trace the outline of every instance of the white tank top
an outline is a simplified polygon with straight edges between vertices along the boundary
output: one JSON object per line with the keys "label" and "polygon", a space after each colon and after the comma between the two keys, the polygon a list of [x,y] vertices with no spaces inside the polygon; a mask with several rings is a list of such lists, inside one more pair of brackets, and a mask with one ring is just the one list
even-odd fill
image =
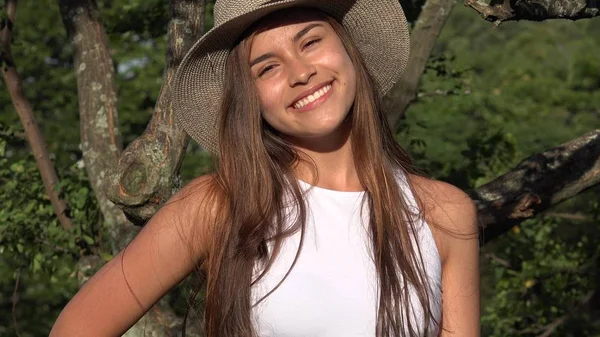
{"label": "white tank top", "polygon": [[[300,181],[301,188],[306,191],[306,200],[308,210],[305,237],[302,249],[296,264],[284,282],[271,294],[253,308],[252,316],[260,337],[346,337],[355,336],[374,337],[378,304],[378,280],[370,248],[370,240],[368,236],[368,205],[361,218],[361,208],[364,192],[343,192],[314,187]],[[441,322],[441,261],[432,233],[426,222],[414,219],[418,230],[417,236],[430,286],[430,305],[436,322]],[[252,289],[253,304],[275,287],[289,270],[298,249],[300,235],[299,231],[283,241],[281,252],[268,272]],[[415,314],[411,322],[423,331],[425,323],[416,293],[411,288],[410,299]],[[404,179],[397,179],[410,207],[417,207],[411,191]],[[432,321],[429,336],[437,336],[439,329]]]}

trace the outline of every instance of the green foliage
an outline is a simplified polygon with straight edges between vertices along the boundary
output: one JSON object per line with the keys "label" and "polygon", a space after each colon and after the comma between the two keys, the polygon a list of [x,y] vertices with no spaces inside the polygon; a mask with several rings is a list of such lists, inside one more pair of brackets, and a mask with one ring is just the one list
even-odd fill
{"label": "green foliage", "polygon": [[[494,337],[511,336],[537,336],[552,328],[552,323],[569,317],[553,331],[552,336],[590,336],[594,331],[598,333],[599,325],[590,313],[590,296],[600,285],[597,280],[600,275],[600,270],[595,262],[600,256],[599,235],[593,231],[581,228],[565,233],[565,226],[570,224],[548,217],[537,220],[529,221],[521,226],[516,227],[496,245],[493,253],[487,253],[486,257],[489,261],[489,269],[493,286],[493,295],[485,307],[482,320],[486,336]],[[589,219],[590,226],[599,219]],[[575,310],[578,315],[571,316]]]}
{"label": "green foliage", "polygon": [[[48,140],[48,148],[50,152],[57,154],[56,159],[60,166],[67,165],[79,151],[78,147],[79,141],[78,127],[75,126],[78,120],[77,109],[76,81],[72,66],[72,49],[67,41],[55,1],[49,0],[23,1],[18,4],[17,17],[14,27],[13,55],[16,66],[24,81],[24,88],[25,94],[33,105],[35,119],[44,123],[39,123],[45,135],[52,135]],[[2,81],[0,93],[0,108],[3,112],[0,116],[0,123],[11,126],[18,132],[22,130],[17,114],[14,109],[8,93]],[[13,139],[14,151],[22,153],[27,152],[25,143],[23,139]],[[43,15],[39,14],[40,8],[44,8]],[[65,131],[65,125],[70,127]]]}
{"label": "green foliage", "polygon": [[[6,157],[6,140],[0,137],[0,199],[4,201],[0,214],[0,253],[18,254],[21,267],[29,268],[33,272],[52,271],[51,256],[68,254],[75,257],[92,253],[93,239],[95,229],[100,213],[84,172],[75,166],[61,172],[60,182],[57,187],[61,197],[65,199],[70,207],[69,214],[75,226],[69,230],[62,229],[47,196],[38,168],[32,156],[14,161],[10,160]],[[9,130],[1,130],[0,136],[8,138],[13,133]]]}
{"label": "green foliage", "polygon": [[[494,30],[485,20],[477,20],[470,9],[458,5],[439,39],[435,55],[422,80],[419,102],[409,108],[406,124],[413,126],[411,137],[422,139],[428,144],[423,156],[444,165],[432,174],[453,180],[451,169],[462,165],[464,151],[470,151],[465,138],[478,139],[481,135],[500,132],[504,138],[515,144],[515,158],[520,159],[559,144],[600,126],[600,120],[597,108],[600,104],[600,77],[598,56],[600,49],[599,20],[584,20],[575,22],[555,20],[542,23],[522,22],[507,23]],[[426,124],[428,128],[419,128],[418,124]]]}
{"label": "green foliage", "polygon": [[5,128],[0,124],[0,198],[2,206],[0,210],[0,275],[0,286],[2,290],[0,297],[0,308],[4,314],[0,315],[0,336],[13,335],[11,316],[7,314],[12,312],[11,299],[12,290],[18,279],[21,286],[18,290],[20,300],[16,307],[17,322],[27,321],[27,317],[36,317],[42,322],[34,325],[26,324],[20,326],[24,336],[33,336],[47,333],[55,316],[57,307],[63,304],[77,288],[73,265],[83,255],[102,253],[97,241],[101,241],[99,222],[100,213],[84,172],[75,166],[60,172],[60,183],[57,188],[70,207],[70,214],[74,227],[68,230],[62,228],[48,198],[38,169],[32,155],[21,159],[6,156],[14,151],[6,145],[14,141],[15,134],[13,130]]}

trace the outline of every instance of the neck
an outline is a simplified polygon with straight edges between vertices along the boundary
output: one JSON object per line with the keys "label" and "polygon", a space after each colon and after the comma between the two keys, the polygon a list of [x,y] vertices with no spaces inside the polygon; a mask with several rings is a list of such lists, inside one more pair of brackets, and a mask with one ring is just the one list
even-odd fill
{"label": "neck", "polygon": [[310,141],[294,142],[297,150],[308,157],[308,162],[304,161],[299,161],[295,168],[295,173],[298,178],[306,182],[322,188],[343,191],[362,191],[364,189],[359,180],[355,165],[352,148],[349,128],[334,139],[311,139]]}

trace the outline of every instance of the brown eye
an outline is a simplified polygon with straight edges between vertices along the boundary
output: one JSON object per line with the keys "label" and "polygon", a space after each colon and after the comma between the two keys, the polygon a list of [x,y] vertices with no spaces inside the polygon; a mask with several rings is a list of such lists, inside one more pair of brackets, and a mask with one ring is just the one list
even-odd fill
{"label": "brown eye", "polygon": [[313,40],[309,40],[304,46],[304,48],[307,48],[316,44],[322,40],[320,39],[311,39]]}
{"label": "brown eye", "polygon": [[268,72],[272,70],[275,66],[276,65],[269,65],[265,67],[259,72],[258,76],[261,77]]}

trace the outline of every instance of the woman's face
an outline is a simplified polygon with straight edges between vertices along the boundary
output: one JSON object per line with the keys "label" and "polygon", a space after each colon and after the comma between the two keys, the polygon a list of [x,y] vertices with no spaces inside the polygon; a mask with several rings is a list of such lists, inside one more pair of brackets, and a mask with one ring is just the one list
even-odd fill
{"label": "woman's face", "polygon": [[249,63],[262,106],[263,118],[274,128],[285,135],[292,141],[297,140],[302,142],[328,138],[342,133],[340,126],[346,117],[354,101],[356,90],[356,74],[352,63],[340,39],[330,25],[308,10],[296,10],[268,18],[264,23],[265,28],[255,35],[250,47]]}

